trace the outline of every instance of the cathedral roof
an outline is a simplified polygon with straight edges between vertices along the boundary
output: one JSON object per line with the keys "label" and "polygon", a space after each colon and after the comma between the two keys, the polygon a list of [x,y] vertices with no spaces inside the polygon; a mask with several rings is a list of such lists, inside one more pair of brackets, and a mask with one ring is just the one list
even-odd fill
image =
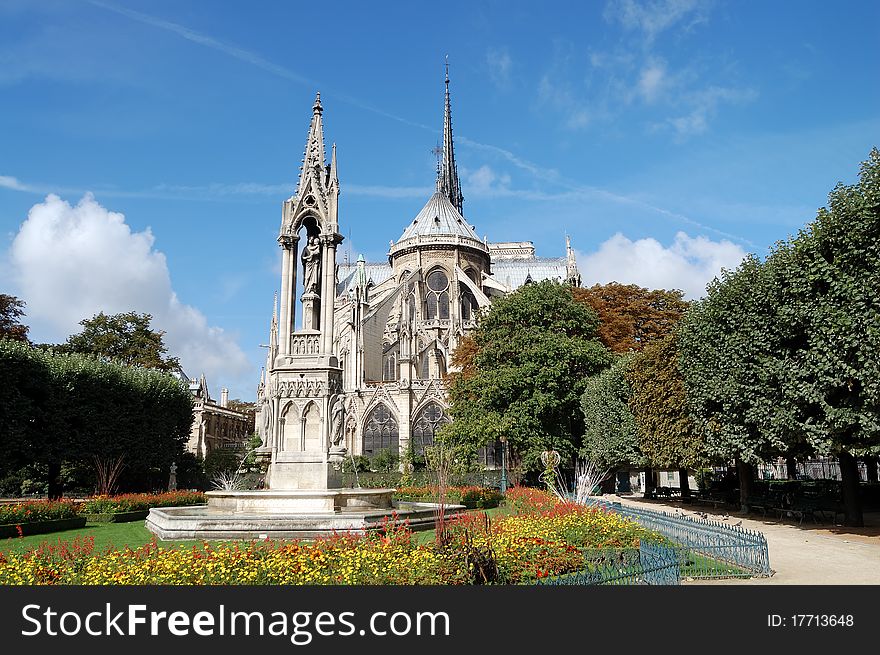
{"label": "cathedral roof", "polygon": [[412,222],[404,231],[397,243],[413,238],[440,235],[455,235],[475,240],[480,241],[474,230],[465,220],[446,195],[438,190],[433,195]]}
{"label": "cathedral roof", "polygon": [[538,282],[549,279],[561,282],[567,280],[567,261],[566,257],[556,258],[530,257],[531,258],[499,259],[492,262],[492,279],[503,284],[512,290],[520,287],[529,279],[533,282]]}
{"label": "cathedral roof", "polygon": [[[357,264],[339,263],[337,275],[338,279],[336,292],[338,297],[345,294],[357,285]],[[380,284],[393,275],[393,270],[390,264],[384,263],[365,263],[365,271],[368,282],[370,282],[375,286]]]}

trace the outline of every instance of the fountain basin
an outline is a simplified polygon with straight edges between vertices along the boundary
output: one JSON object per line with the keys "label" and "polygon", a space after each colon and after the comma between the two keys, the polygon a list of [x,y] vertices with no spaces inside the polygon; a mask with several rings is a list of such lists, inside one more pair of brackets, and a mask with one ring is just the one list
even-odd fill
{"label": "fountain basin", "polygon": [[[151,508],[145,522],[147,529],[163,540],[213,540],[312,539],[340,532],[364,533],[381,529],[388,519],[393,518],[415,530],[433,528],[440,505],[433,503],[391,501],[392,489],[332,489],[328,490],[306,490],[216,491],[208,492],[208,505],[183,507]],[[464,505],[444,505],[444,514],[448,516],[465,511]]]}

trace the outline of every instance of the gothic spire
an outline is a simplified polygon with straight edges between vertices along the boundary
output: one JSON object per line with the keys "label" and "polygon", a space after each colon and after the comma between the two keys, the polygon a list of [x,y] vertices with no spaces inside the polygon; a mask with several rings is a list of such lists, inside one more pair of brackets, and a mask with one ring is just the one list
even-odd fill
{"label": "gothic spire", "polygon": [[315,174],[315,180],[322,180],[325,167],[325,155],[322,116],[323,109],[320,98],[320,92],[318,92],[313,106],[313,113],[304,153],[302,168],[298,185],[297,192],[301,191],[303,183],[312,170]]}
{"label": "gothic spire", "polygon": [[443,156],[438,175],[438,190],[448,197],[450,201],[462,215],[463,213],[463,198],[454,155],[449,85],[448,62],[447,56],[445,83],[445,104],[443,138]]}

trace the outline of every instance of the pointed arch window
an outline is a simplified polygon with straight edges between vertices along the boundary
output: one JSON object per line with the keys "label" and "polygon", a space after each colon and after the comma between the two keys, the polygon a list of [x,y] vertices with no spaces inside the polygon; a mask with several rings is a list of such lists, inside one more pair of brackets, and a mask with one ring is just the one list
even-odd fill
{"label": "pointed arch window", "polygon": [[390,410],[383,404],[378,404],[370,413],[365,422],[363,437],[363,454],[369,456],[375,455],[383,450],[389,450],[396,455],[399,451],[399,431],[397,422]]}
{"label": "pointed arch window", "polygon": [[432,445],[437,431],[443,425],[449,422],[449,419],[441,405],[436,402],[430,402],[418,413],[413,424],[412,435],[412,440],[414,451],[418,454],[423,454],[426,446]]}
{"label": "pointed arch window", "polygon": [[428,320],[449,318],[449,281],[445,272],[441,269],[437,268],[432,270],[426,277],[427,292],[426,293],[426,317]]}
{"label": "pointed arch window", "polygon": [[461,319],[468,322],[474,318],[478,305],[473,294],[467,286],[461,283],[459,289],[461,308]]}
{"label": "pointed arch window", "polygon": [[396,358],[394,353],[385,354],[383,369],[383,381],[393,381],[397,379]]}

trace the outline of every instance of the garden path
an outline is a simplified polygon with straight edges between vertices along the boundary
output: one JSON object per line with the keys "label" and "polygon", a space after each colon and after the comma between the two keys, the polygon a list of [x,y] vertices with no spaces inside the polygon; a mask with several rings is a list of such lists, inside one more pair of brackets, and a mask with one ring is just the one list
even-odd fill
{"label": "garden path", "polygon": [[771,567],[776,573],[768,578],[686,581],[687,584],[795,585],[800,584],[829,585],[880,584],[880,512],[865,512],[865,528],[849,528],[839,525],[813,524],[806,521],[799,526],[790,519],[781,520],[770,517],[764,518],[738,513],[730,514],[674,500],[647,500],[639,496],[621,496],[605,494],[604,499],[611,502],[619,502],[657,511],[680,511],[689,515],[706,513],[708,520],[735,523],[742,521],[741,525],[745,528],[762,532],[767,540]]}

